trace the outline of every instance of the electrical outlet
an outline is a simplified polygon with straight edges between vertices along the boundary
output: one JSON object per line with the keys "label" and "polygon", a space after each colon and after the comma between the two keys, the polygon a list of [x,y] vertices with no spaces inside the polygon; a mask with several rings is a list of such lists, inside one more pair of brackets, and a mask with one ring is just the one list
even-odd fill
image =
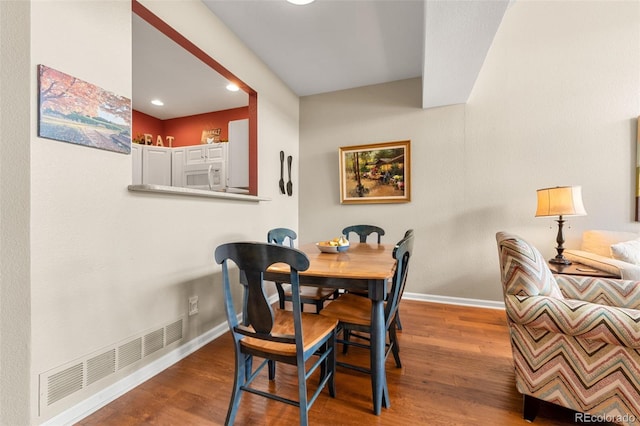
{"label": "electrical outlet", "polygon": [[188,315],[190,316],[194,315],[198,313],[198,296],[193,296],[189,298],[189,308]]}

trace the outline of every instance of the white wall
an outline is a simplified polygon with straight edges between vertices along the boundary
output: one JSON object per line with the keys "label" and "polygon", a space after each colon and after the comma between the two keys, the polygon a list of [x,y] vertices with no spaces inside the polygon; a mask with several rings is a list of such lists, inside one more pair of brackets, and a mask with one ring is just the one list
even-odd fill
{"label": "white wall", "polygon": [[[218,244],[238,239],[265,240],[268,229],[279,225],[298,229],[298,190],[293,197],[280,196],[278,188],[280,149],[294,156],[294,181],[297,185],[298,129],[298,99],[198,1],[144,1],[144,5],[228,68],[258,92],[259,195],[273,200],[258,203],[144,194],[128,192],[127,187],[131,182],[131,156],[36,137],[37,135],[37,64],[44,64],[119,94],[131,97],[131,5],[125,1],[38,1],[31,4],[31,21],[22,23],[30,27],[31,41],[30,89],[31,109],[31,224],[31,302],[32,318],[31,415],[33,423],[40,423],[121,378],[124,373],[117,373],[78,393],[65,398],[42,414],[38,414],[38,375],[156,327],[166,325],[184,315],[186,323],[185,342],[226,321],[222,308],[219,267],[214,264],[213,251]],[[199,315],[187,317],[188,296],[199,295]],[[158,357],[154,356],[139,363],[138,367]]]}
{"label": "white wall", "polygon": [[0,424],[20,425],[29,423],[30,342],[30,294],[29,223],[30,207],[29,184],[29,112],[30,104],[28,95],[31,79],[29,73],[30,67],[29,56],[24,54],[29,50],[29,27],[22,24],[29,19],[30,5],[26,2],[0,2],[0,343]]}
{"label": "white wall", "polygon": [[[640,2],[517,1],[508,9],[467,104],[426,110],[420,110],[420,79],[416,79],[301,98],[301,166],[300,230],[309,240],[323,239],[337,234],[346,225],[361,223],[377,224],[387,231],[384,242],[395,243],[409,227],[418,233],[406,292],[499,301],[502,297],[494,233],[503,229],[517,233],[533,242],[548,257],[555,255],[556,222],[535,217],[536,189],[555,185],[582,185],[588,217],[571,218],[565,233],[568,246],[576,246],[583,230],[594,228],[638,231],[640,227],[634,220],[636,119],[640,112],[638,97],[640,88]],[[412,169],[412,201],[408,204],[339,205],[338,148],[342,146],[411,139]]]}

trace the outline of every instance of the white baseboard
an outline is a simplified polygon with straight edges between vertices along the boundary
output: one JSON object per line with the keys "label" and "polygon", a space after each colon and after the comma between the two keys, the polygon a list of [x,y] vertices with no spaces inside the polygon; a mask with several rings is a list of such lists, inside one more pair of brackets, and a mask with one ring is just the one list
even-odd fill
{"label": "white baseboard", "polygon": [[412,293],[404,292],[402,299],[428,302],[448,304],[495,309],[500,309],[504,310],[505,308],[504,302],[500,301],[495,301],[476,299],[465,298],[446,296],[433,295],[417,293]]}
{"label": "white baseboard", "polygon": [[[161,372],[222,335],[228,331],[228,326],[225,322],[220,324],[194,339],[166,354],[157,360],[143,367],[110,386],[98,392],[85,400],[43,423],[42,426],[51,426],[72,425],[93,413]],[[414,293],[405,292],[403,298],[409,300],[477,307],[497,309],[504,309],[504,303],[502,302]],[[277,301],[277,295],[269,297],[270,304]]]}

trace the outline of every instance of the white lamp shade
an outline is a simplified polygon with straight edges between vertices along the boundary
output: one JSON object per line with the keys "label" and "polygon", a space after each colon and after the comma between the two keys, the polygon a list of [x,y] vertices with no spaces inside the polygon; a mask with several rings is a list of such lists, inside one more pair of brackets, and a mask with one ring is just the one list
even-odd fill
{"label": "white lamp shade", "polygon": [[582,201],[581,186],[566,186],[562,187],[545,188],[537,190],[537,206],[536,217],[551,216],[574,216],[587,214]]}

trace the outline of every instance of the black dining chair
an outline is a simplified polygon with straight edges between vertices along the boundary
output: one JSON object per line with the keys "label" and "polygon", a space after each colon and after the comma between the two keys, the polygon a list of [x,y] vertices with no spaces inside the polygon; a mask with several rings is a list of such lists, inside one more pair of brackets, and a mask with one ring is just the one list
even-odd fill
{"label": "black dining chair", "polygon": [[[309,268],[309,260],[303,252],[292,248],[266,243],[238,242],[219,245],[215,251],[215,261],[222,265],[224,302],[227,319],[235,347],[235,379],[225,425],[233,424],[238,411],[242,392],[249,392],[271,399],[299,407],[300,425],[308,425],[308,412],[323,388],[327,386],[331,397],[335,397],[335,344],[337,320],[314,314],[302,312],[299,291],[299,272]],[[275,361],[297,366],[298,400],[290,399],[269,390],[275,387],[263,390],[250,386],[265,366]],[[290,265],[293,311],[272,310],[265,293],[263,275],[267,268],[274,263],[285,263]],[[230,260],[240,269],[235,279],[244,287],[242,321],[239,322],[232,294],[230,267]],[[320,366],[320,383],[311,397],[307,397],[307,379],[316,369]],[[264,359],[254,372],[252,362],[254,356]],[[313,357],[317,357],[313,362],[307,363]],[[270,375],[269,380],[276,380]]]}
{"label": "black dining chair", "polygon": [[[381,242],[381,237],[386,234],[383,228],[373,225],[353,225],[346,227],[342,230],[342,234],[349,240],[349,233],[356,233],[359,237],[359,242],[366,243],[369,235],[373,234],[377,234],[377,243],[380,244]],[[402,330],[402,325],[399,313],[397,314],[396,325],[398,330]],[[355,292],[358,294],[366,295],[366,291]]]}
{"label": "black dining chair", "polygon": [[357,234],[359,238],[359,242],[364,243],[366,242],[369,235],[372,234],[377,234],[377,243],[380,244],[381,242],[381,238],[385,233],[384,229],[377,226],[371,225],[354,225],[345,227],[342,231],[342,234],[349,240],[349,234],[353,233]]}
{"label": "black dining chair", "polygon": [[[300,286],[300,299],[302,304],[314,304],[317,314],[323,309],[325,301],[337,297],[339,293],[337,289],[308,286]],[[267,238],[267,242],[282,245],[288,242],[289,247],[293,247],[297,234],[293,230],[286,228],[275,228],[268,231]],[[285,301],[292,301],[291,285],[275,282],[279,298],[279,305],[280,309],[285,309]]]}
{"label": "black dining chair", "polygon": [[[351,345],[370,349],[371,319],[372,301],[367,298],[349,293],[347,293],[327,306],[319,315],[340,321],[338,328],[343,332],[342,339],[337,340],[344,345],[342,352],[346,353],[347,346]],[[394,274],[390,292],[384,307],[385,325],[387,338],[385,359],[392,352],[398,369],[402,366],[399,354],[400,348],[396,333],[396,324],[398,308],[405,286],[408,272],[409,262],[413,248],[414,236],[413,230],[408,230],[400,242],[394,247],[393,256],[397,262],[396,272]],[[371,374],[371,366],[365,367],[338,361],[338,365]],[[364,343],[352,340],[355,338],[370,342]],[[388,393],[387,388],[384,395]]]}

